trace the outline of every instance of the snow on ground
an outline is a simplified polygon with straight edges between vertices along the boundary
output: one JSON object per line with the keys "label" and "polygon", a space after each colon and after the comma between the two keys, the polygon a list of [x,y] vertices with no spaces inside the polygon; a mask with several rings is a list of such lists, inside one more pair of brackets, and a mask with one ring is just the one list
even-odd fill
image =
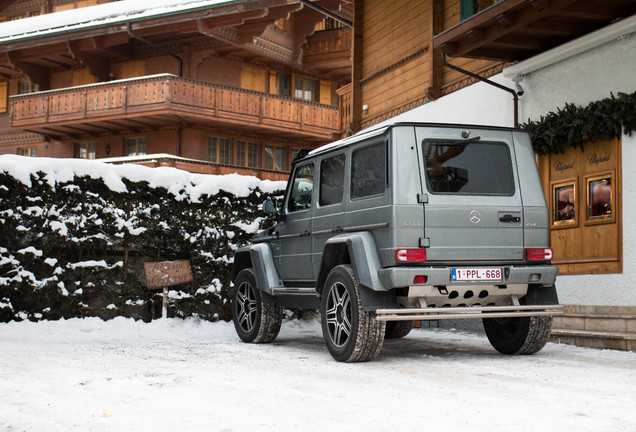
{"label": "snow on ground", "polygon": [[415,330],[403,340],[388,340],[379,358],[370,363],[344,364],[333,361],[323,343],[319,324],[315,320],[285,322],[276,343],[265,345],[242,344],[231,324],[174,319],[160,320],[147,324],[123,318],[107,321],[91,318],[52,322],[0,324],[0,431],[275,431],[288,430],[319,431],[538,431],[636,431],[636,353],[588,349],[550,343],[535,356],[508,357],[495,353],[484,336],[444,330]]}

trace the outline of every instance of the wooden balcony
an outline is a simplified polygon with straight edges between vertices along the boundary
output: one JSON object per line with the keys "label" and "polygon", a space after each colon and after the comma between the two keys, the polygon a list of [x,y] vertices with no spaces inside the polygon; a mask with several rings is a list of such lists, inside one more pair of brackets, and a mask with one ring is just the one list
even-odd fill
{"label": "wooden balcony", "polygon": [[335,29],[317,32],[308,38],[304,49],[303,62],[303,66],[308,69],[323,73],[329,73],[336,79],[349,80],[351,75],[352,56],[351,43],[351,30],[346,28]]}
{"label": "wooden balcony", "polygon": [[94,136],[99,134],[132,132],[171,126],[197,126],[220,127],[240,133],[254,133],[304,141],[308,143],[321,143],[332,140],[332,134],[339,132],[339,109],[335,107],[262,93],[199,82],[164,74],[160,75],[10,97],[10,119],[12,127],[57,138],[67,137]]}
{"label": "wooden balcony", "polygon": [[434,48],[441,48],[448,56],[507,61],[523,60],[606,26],[618,19],[629,17],[636,12],[636,1],[630,0],[502,0],[434,37]]}

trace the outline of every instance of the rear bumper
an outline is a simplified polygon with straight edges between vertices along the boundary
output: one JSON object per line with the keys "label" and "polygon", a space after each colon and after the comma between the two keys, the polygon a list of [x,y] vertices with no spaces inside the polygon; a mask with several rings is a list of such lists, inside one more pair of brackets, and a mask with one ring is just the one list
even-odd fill
{"label": "rear bumper", "polygon": [[[399,267],[383,268],[378,270],[378,276],[385,288],[388,290],[413,286],[415,276],[426,276],[427,281],[424,285],[431,286],[462,286],[473,285],[477,286],[486,285],[493,285],[493,281],[469,281],[456,282],[451,280],[451,266],[435,267],[416,266],[418,267]],[[487,266],[464,266],[466,267],[487,267],[491,268],[495,267],[503,269],[504,279],[500,282],[495,282],[495,284],[507,285],[528,284],[547,286],[554,284],[558,273],[558,267],[549,265],[529,266],[489,265]],[[456,266],[455,268],[461,268],[462,266]]]}
{"label": "rear bumper", "polygon": [[510,305],[508,306],[483,306],[440,308],[414,308],[392,309],[379,309],[375,311],[377,320],[382,321],[413,321],[418,320],[422,321],[431,320],[454,319],[495,318],[538,316],[550,316],[563,314],[564,305]]}

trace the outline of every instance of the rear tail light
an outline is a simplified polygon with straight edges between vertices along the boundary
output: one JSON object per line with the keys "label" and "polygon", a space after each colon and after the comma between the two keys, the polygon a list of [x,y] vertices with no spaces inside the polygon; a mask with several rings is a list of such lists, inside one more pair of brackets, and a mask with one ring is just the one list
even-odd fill
{"label": "rear tail light", "polygon": [[549,261],[553,259],[553,250],[550,248],[526,248],[526,261]]}
{"label": "rear tail light", "polygon": [[413,284],[415,285],[427,284],[427,276],[425,275],[417,275],[414,277]]}
{"label": "rear tail light", "polygon": [[426,261],[426,249],[407,248],[409,249],[399,249],[395,250],[395,258],[397,262],[419,262]]}

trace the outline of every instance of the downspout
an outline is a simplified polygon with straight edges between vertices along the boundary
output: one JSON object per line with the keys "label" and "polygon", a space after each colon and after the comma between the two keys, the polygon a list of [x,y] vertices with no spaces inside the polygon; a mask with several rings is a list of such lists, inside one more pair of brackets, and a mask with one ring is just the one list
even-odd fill
{"label": "downspout", "polygon": [[181,156],[181,135],[182,129],[180,125],[178,128],[177,126],[176,137],[176,156]]}
{"label": "downspout", "polygon": [[350,21],[336,14],[321,6],[314,3],[309,0],[298,0],[299,2],[306,6],[319,12],[328,17],[333,19],[350,28],[353,28],[353,23]]}
{"label": "downspout", "polygon": [[133,38],[164,53],[165,54],[177,59],[178,63],[178,76],[182,78],[183,72],[183,62],[182,58],[162,47],[153,43],[150,41],[140,36],[134,34],[132,31],[130,22],[126,22],[126,29],[128,34]]}
{"label": "downspout", "polygon": [[442,50],[442,64],[447,67],[468,76],[488,84],[512,94],[514,103],[514,127],[517,128],[519,127],[518,118],[518,107],[519,95],[516,91],[512,89],[490,80],[479,75],[456,66],[451,64],[447,61],[445,53]]}

